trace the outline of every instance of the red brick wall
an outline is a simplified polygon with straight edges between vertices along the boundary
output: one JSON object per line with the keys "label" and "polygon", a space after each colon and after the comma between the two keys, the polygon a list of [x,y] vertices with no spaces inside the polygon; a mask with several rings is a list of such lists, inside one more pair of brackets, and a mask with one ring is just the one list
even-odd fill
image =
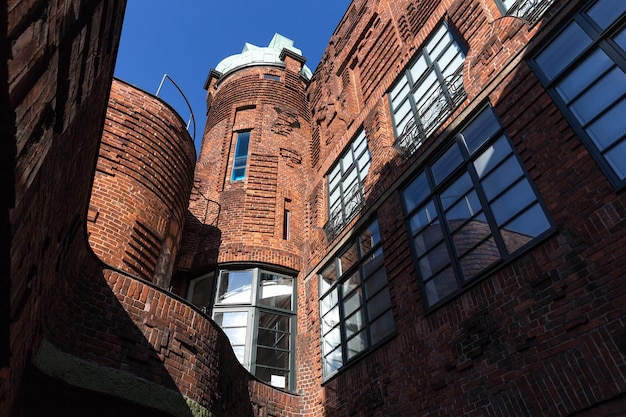
{"label": "red brick wall", "polygon": [[[304,194],[306,187],[305,173],[309,166],[308,145],[310,138],[309,116],[305,94],[306,82],[297,71],[275,67],[256,66],[238,70],[219,79],[213,78],[208,91],[210,105],[207,115],[207,123],[195,175],[195,184],[190,205],[190,215],[181,254],[181,267],[190,269],[206,267],[207,263],[224,262],[260,262],[300,270],[302,266],[302,251],[304,246],[305,222]],[[231,171],[237,136],[236,132],[251,129],[247,171],[245,180],[231,182]],[[283,216],[285,208],[291,212],[290,239],[283,239]],[[280,77],[280,81],[263,78],[267,74]],[[288,55],[285,60],[297,62]]]}
{"label": "red brick wall", "polygon": [[156,283],[167,289],[173,269],[191,188],[195,156],[193,142],[186,129],[185,124],[171,107],[152,95],[115,79],[112,87],[90,204],[88,228],[90,244],[96,254],[107,264]]}
{"label": "red brick wall", "polygon": [[[372,215],[378,216],[397,332],[395,338],[348,366],[326,382],[322,383],[319,338],[317,271],[344,239],[340,236],[331,241],[312,227],[308,236],[304,279],[300,281],[299,338],[299,389],[303,389],[309,415],[435,416],[446,415],[487,416],[518,415],[618,415],[625,406],[626,351],[624,341],[626,260],[621,254],[626,243],[626,197],[609,183],[523,59],[528,56],[584,2],[556,2],[539,23],[531,27],[512,17],[502,18],[493,1],[380,1],[353,1],[333,37],[307,91],[311,100],[313,140],[311,144],[312,171],[307,192],[311,226],[322,226],[327,220],[326,173],[362,125],[365,129],[373,162],[366,179],[366,207],[342,233],[348,236]],[[556,232],[524,255],[489,276],[433,312],[425,313],[412,255],[399,190],[441,147],[442,142],[489,100],[493,106],[556,224]],[[394,137],[386,92],[430,33],[444,17],[454,26],[469,47],[464,68],[465,101],[408,161],[391,149]]]}
{"label": "red brick wall", "polygon": [[3,210],[8,209],[8,233],[2,236],[3,241],[10,241],[10,251],[1,250],[2,263],[10,264],[8,276],[2,273],[2,280],[9,279],[8,291],[2,291],[0,304],[10,309],[9,316],[0,318],[0,328],[9,330],[10,340],[0,340],[10,353],[10,362],[3,361],[0,370],[0,416],[19,415],[15,402],[16,395],[26,384],[24,374],[44,330],[44,322],[48,308],[64,299],[61,289],[66,278],[65,272],[75,268],[78,251],[85,248],[84,231],[89,193],[120,34],[125,1],[54,1],[22,0],[6,2],[1,6],[4,24],[0,25],[3,62],[1,89],[3,99],[3,136],[0,152],[9,164],[3,171],[3,180],[9,189],[3,188]]}

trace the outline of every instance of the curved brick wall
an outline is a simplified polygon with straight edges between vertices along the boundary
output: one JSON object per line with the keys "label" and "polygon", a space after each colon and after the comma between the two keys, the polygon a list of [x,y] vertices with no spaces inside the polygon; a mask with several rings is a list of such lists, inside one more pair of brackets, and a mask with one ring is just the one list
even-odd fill
{"label": "curved brick wall", "polygon": [[[208,95],[209,107],[205,132],[196,173],[197,185],[189,208],[198,223],[214,227],[192,245],[188,243],[198,234],[186,233],[187,245],[184,250],[195,255],[195,267],[206,267],[206,258],[197,254],[220,250],[215,262],[261,262],[300,270],[304,238],[306,173],[309,165],[308,146],[310,139],[309,113],[305,91],[306,82],[299,74],[299,66],[291,67],[296,61],[287,56],[287,67],[255,66],[242,69],[221,78],[215,76],[211,79]],[[251,130],[246,178],[241,181],[230,182],[237,132]],[[284,215],[286,209],[291,215],[289,239],[283,239]],[[217,215],[207,218],[206,213],[211,206],[220,207]]]}
{"label": "curved brick wall", "polygon": [[193,143],[183,122],[173,109],[154,96],[118,80],[114,80],[111,92],[90,204],[88,223],[89,241],[95,253],[108,264],[167,287],[180,238],[192,182],[195,153]]}

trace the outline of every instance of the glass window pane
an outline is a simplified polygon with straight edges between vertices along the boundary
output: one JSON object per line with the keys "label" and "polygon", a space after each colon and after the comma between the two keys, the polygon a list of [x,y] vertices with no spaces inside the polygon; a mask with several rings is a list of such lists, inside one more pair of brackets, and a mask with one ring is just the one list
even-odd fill
{"label": "glass window pane", "polygon": [[462,269],[466,280],[469,280],[477,275],[485,269],[496,262],[501,258],[500,253],[493,238],[490,238],[475,248],[460,260]]}
{"label": "glass window pane", "polygon": [[242,364],[244,363],[245,347],[246,346],[232,346],[234,352],[236,357],[237,357],[238,361]]}
{"label": "glass window pane", "polygon": [[325,355],[330,352],[334,349],[341,344],[341,339],[339,326],[330,331],[330,332],[323,336],[323,351]]}
{"label": "glass window pane", "polygon": [[320,311],[321,315],[326,317],[328,321],[329,320],[333,320],[329,327],[333,327],[337,323],[339,319],[338,314],[338,310],[332,310],[337,307],[338,302],[337,295],[337,289],[335,289],[320,300]]}
{"label": "glass window pane", "polygon": [[366,323],[365,316],[362,308],[352,315],[348,317],[346,317],[344,325],[345,325],[346,337],[348,339],[358,332],[363,329]]}
{"label": "glass window pane", "polygon": [[602,29],[605,29],[623,13],[626,11],[626,2],[613,0],[600,0],[592,7],[591,7],[587,13]]}
{"label": "glass window pane", "polygon": [[444,210],[457,202],[460,198],[464,197],[467,192],[472,188],[472,181],[468,173],[464,173],[453,183],[441,193],[440,197]]}
{"label": "glass window pane", "polygon": [[590,136],[598,148],[602,151],[614,143],[625,135],[626,135],[626,111],[626,98],[624,98],[615,105],[587,128],[587,132]]}
{"label": "glass window pane", "polygon": [[387,280],[386,271],[384,267],[379,269],[373,274],[366,279],[365,283],[365,287],[367,296],[370,297],[382,288],[387,285]]}
{"label": "glass window pane", "polygon": [[425,172],[423,172],[409,184],[409,185],[402,193],[405,205],[408,211],[410,211],[422,202],[430,193],[430,188],[427,181]]}
{"label": "glass window pane", "polygon": [[247,327],[247,317],[248,313],[244,311],[238,311],[236,312],[219,312],[214,314],[214,318],[215,322],[223,328],[228,327]]}
{"label": "glass window pane", "polygon": [[256,353],[256,363],[260,365],[269,366],[278,368],[289,369],[289,352],[282,351],[273,349],[270,349],[263,347],[258,346]]}
{"label": "glass window pane", "polygon": [[505,193],[495,200],[491,205],[494,216],[498,225],[502,225],[506,221],[536,199],[533,191],[526,179],[523,179]]}
{"label": "glass window pane", "polygon": [[507,160],[488,176],[481,181],[482,186],[486,196],[490,201],[519,178],[524,175],[519,163],[515,156],[511,155]]}
{"label": "glass window pane", "polygon": [[446,218],[452,230],[456,229],[468,219],[479,213],[482,210],[476,192],[472,192],[463,197],[452,207],[446,212]]}
{"label": "glass window pane", "polygon": [[255,376],[261,380],[275,387],[284,389],[288,388],[289,378],[289,370],[284,370],[270,369],[257,365],[255,375]]}
{"label": "glass window pane", "polygon": [[333,373],[343,365],[343,361],[340,347],[336,349],[336,350],[332,352],[324,358],[324,374],[327,376]]}
{"label": "glass window pane", "polygon": [[484,110],[473,120],[469,126],[462,131],[462,136],[471,156],[478,148],[500,130],[501,126],[491,107],[489,107]]}
{"label": "glass window pane", "polygon": [[617,99],[626,93],[626,73],[616,67],[605,75],[592,87],[570,105],[571,110],[580,122],[584,125],[604,109],[608,107]]}
{"label": "glass window pane", "polygon": [[535,204],[518,217],[499,230],[509,253],[511,253],[523,246],[534,238],[550,228],[549,222],[539,204]]}
{"label": "glass window pane", "polygon": [[280,332],[259,328],[257,337],[257,341],[258,345],[284,350],[290,350],[290,334],[287,332]]}
{"label": "glass window pane", "polygon": [[249,144],[250,132],[242,132],[237,135],[237,141],[235,153],[236,158],[240,157],[244,157],[248,155]]}
{"label": "glass window pane", "polygon": [[613,65],[612,61],[601,49],[597,49],[581,63],[556,86],[556,89],[566,102],[570,101],[583,90],[590,85],[604,72]]}
{"label": "glass window pane", "polygon": [[195,306],[201,308],[208,306],[211,301],[212,292],[213,284],[213,274],[202,277],[197,278],[190,281],[187,299]]}
{"label": "glass window pane", "polygon": [[347,355],[348,359],[350,359],[367,348],[367,336],[365,331],[362,331],[347,342]]}
{"label": "glass window pane", "polygon": [[336,268],[336,263],[333,261],[318,274],[319,278],[320,286],[320,294],[322,294],[329,290],[336,281],[338,277],[338,274]]}
{"label": "glass window pane", "polygon": [[491,235],[491,230],[489,225],[486,220],[485,216],[481,214],[481,215],[464,224],[461,228],[454,232],[453,237],[458,256],[462,256],[467,252],[475,247],[480,242]]}
{"label": "glass window pane", "polygon": [[411,76],[414,83],[417,83],[426,71],[428,69],[428,65],[423,55],[420,55],[419,59],[415,62],[409,70]]}
{"label": "glass window pane", "polygon": [[489,173],[499,162],[512,152],[510,145],[504,136],[501,136],[498,140],[485,150],[473,163],[479,177],[482,177]]}
{"label": "glass window pane", "polygon": [[425,49],[428,53],[432,60],[437,60],[445,48],[452,40],[452,38],[446,26],[447,25],[442,24],[437,28],[435,33],[428,42],[425,47]]}
{"label": "glass window pane", "polygon": [[386,287],[367,302],[369,320],[372,320],[391,307],[391,300],[389,291]]}
{"label": "glass window pane", "polygon": [[402,76],[401,80],[398,83],[390,92],[391,104],[392,109],[397,110],[398,106],[407,95],[409,91],[409,85],[406,76]]}
{"label": "glass window pane", "polygon": [[244,271],[222,271],[220,275],[217,298],[217,303],[222,304],[228,304],[251,303],[251,297],[252,281],[253,273],[249,270]]}
{"label": "glass window pane", "polygon": [[342,274],[355,264],[358,261],[359,257],[356,243],[353,243],[339,256],[340,272]]}
{"label": "glass window pane", "polygon": [[232,345],[245,345],[246,341],[246,327],[238,328],[240,327],[229,327],[227,328],[222,328],[228,337]]}
{"label": "glass window pane", "polygon": [[292,301],[294,288],[293,287],[293,278],[290,278],[266,272],[261,272],[259,294],[259,304],[267,306],[290,310],[293,310]]}
{"label": "glass window pane", "polygon": [[421,231],[418,235],[414,237],[414,243],[416,251],[418,255],[422,255],[431,248],[436,245],[443,240],[443,231],[439,223],[440,222],[432,222],[428,227]]}
{"label": "glass window pane", "polygon": [[395,332],[395,326],[394,321],[393,314],[390,309],[389,311],[370,324],[371,345],[374,345],[382,341],[385,337],[389,336]]}
{"label": "glass window pane", "polygon": [[426,282],[425,284],[426,298],[430,306],[457,290],[458,286],[454,273],[451,267],[448,267],[431,280]]}
{"label": "glass window pane", "polygon": [[438,86],[438,80],[435,72],[432,69],[428,74],[419,84],[413,95],[420,114],[424,114],[423,106],[432,93]]}
{"label": "glass window pane", "polygon": [[350,315],[358,309],[363,305],[363,297],[360,290],[352,293],[344,300],[344,312],[346,316]]}
{"label": "glass window pane", "polygon": [[325,316],[323,316],[321,320],[322,324],[322,333],[326,333],[338,325],[340,320],[339,315],[339,310],[338,306],[333,307]]}
{"label": "glass window pane", "polygon": [[437,184],[444,180],[447,176],[463,162],[463,158],[460,151],[459,147],[455,144],[447,151],[433,164],[432,169],[433,176]]}
{"label": "glass window pane", "polygon": [[380,268],[384,266],[384,260],[382,250],[380,247],[375,251],[368,255],[367,259],[364,260],[363,267],[364,274],[366,279],[367,279]]}
{"label": "glass window pane", "polygon": [[238,169],[233,169],[232,175],[232,179],[233,181],[245,179],[245,168],[236,168]]}
{"label": "glass window pane", "polygon": [[361,254],[363,255],[370,251],[372,248],[380,242],[380,233],[378,223],[378,221],[373,221],[370,225],[359,237],[361,248]]}
{"label": "glass window pane", "polygon": [[613,169],[620,180],[626,179],[626,140],[622,140],[620,144],[615,147],[605,154],[605,156],[610,165]]}
{"label": "glass window pane", "polygon": [[590,37],[583,31],[577,23],[572,22],[557,38],[553,40],[545,50],[537,56],[536,62],[539,66],[547,78],[551,80],[577,57],[592,41]]}
{"label": "glass window pane", "polygon": [[410,222],[411,230],[413,234],[417,233],[419,231],[437,220],[437,213],[432,199],[428,204],[418,211],[411,217]]}
{"label": "glass window pane", "polygon": [[353,272],[349,278],[344,280],[342,284],[342,293],[343,297],[344,297],[357,288],[361,286],[361,279],[360,272],[358,269]]}
{"label": "glass window pane", "polygon": [[427,279],[450,263],[450,259],[448,251],[444,243],[441,243],[425,255],[420,258],[419,263],[420,269],[423,279]]}
{"label": "glass window pane", "polygon": [[626,29],[624,29],[616,35],[613,39],[620,48],[624,51],[626,51]]}

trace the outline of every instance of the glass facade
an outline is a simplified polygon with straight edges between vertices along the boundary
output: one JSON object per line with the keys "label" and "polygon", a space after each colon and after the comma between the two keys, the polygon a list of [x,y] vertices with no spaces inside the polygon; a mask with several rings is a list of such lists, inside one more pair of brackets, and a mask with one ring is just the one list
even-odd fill
{"label": "glass facade", "polygon": [[626,91],[626,3],[621,1],[601,0],[593,3],[582,12],[576,15],[534,58],[532,62],[537,74],[601,167],[616,187],[626,186]]}
{"label": "glass facade", "polygon": [[473,280],[481,276],[492,267],[509,259],[552,227],[547,215],[531,183],[492,109],[488,107],[484,110],[452,140],[448,148],[431,162],[402,192],[413,247],[427,308],[431,308],[455,294]]}

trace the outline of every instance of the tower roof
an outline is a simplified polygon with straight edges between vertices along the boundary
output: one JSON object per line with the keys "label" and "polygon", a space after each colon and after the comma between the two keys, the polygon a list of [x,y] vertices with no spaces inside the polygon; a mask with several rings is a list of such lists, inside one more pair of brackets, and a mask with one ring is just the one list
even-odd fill
{"label": "tower roof", "polygon": [[[225,74],[240,68],[253,65],[282,65],[281,52],[286,49],[298,55],[302,56],[302,51],[294,46],[294,41],[281,35],[276,33],[267,47],[260,47],[245,42],[242,52],[239,54],[232,55],[224,59],[216,66],[215,70],[222,74]],[[311,70],[304,64],[301,73],[306,79],[310,79],[312,75]]]}

